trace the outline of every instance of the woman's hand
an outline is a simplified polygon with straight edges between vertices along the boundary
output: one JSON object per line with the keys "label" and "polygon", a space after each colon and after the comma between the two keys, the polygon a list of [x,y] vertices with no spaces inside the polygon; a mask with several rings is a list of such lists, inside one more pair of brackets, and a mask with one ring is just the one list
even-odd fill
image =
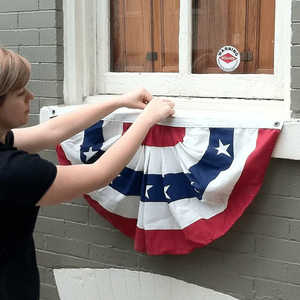
{"label": "woman's hand", "polygon": [[122,100],[122,106],[124,107],[138,109],[144,109],[149,102],[150,102],[153,97],[147,90],[143,88],[139,88],[139,89],[134,90],[126,93],[120,96]]}
{"label": "woman's hand", "polygon": [[150,102],[146,105],[145,109],[141,112],[140,117],[147,121],[151,124],[151,126],[161,121],[174,114],[175,112],[174,108],[175,104],[171,101],[167,99],[157,98],[152,98]]}

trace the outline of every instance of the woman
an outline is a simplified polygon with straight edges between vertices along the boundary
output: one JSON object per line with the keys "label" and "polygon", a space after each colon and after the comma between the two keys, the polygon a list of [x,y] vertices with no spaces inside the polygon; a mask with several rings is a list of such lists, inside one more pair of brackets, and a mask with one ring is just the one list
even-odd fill
{"label": "woman", "polygon": [[[36,261],[34,244],[32,235],[37,217],[39,206],[51,205],[69,201],[91,191],[99,189],[110,183],[131,160],[151,127],[174,113],[174,103],[167,100],[155,98],[144,89],[139,89],[97,104],[89,105],[36,126],[25,128],[18,128],[27,123],[29,114],[30,102],[35,96],[26,88],[30,75],[30,65],[26,59],[9,50],[0,47],[0,300],[35,300],[39,299],[39,276]],[[119,107],[143,109],[137,119],[123,136],[100,158],[93,164],[66,166],[56,166],[51,163],[40,158],[36,153],[44,149],[55,145],[92,125]]]}

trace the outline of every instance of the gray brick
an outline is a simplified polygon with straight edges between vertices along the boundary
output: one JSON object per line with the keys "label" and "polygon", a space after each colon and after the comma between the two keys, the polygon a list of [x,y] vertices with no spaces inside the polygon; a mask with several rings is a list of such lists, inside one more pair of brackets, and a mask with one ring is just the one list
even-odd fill
{"label": "gray brick", "polygon": [[258,213],[281,217],[294,218],[299,219],[299,215],[300,205],[299,199],[294,198],[277,196],[264,194],[260,194],[251,205],[251,211],[260,212]]}
{"label": "gray brick", "polygon": [[37,261],[39,266],[50,268],[61,268],[62,264],[62,255],[60,254],[52,253],[42,250],[37,249],[36,251],[37,257]]}
{"label": "gray brick", "polygon": [[236,223],[231,230],[243,231],[241,232],[247,232],[274,237],[286,238],[287,240],[289,237],[290,223],[288,219],[271,216],[263,215],[262,214],[244,213],[243,215]]}
{"label": "gray brick", "polygon": [[63,49],[62,47],[50,46],[41,46],[33,47],[35,46],[30,46],[28,47],[20,47],[20,55],[24,56],[26,58],[32,63],[36,62],[39,63],[53,63],[62,62],[63,56]]}
{"label": "gray brick", "polygon": [[113,228],[113,224],[112,226],[111,223],[110,223],[100,215],[91,207],[89,209],[89,224],[93,226],[100,227],[109,228]]}
{"label": "gray brick", "polygon": [[41,29],[40,32],[40,44],[43,45],[63,45],[63,34],[62,29],[50,28],[46,28],[48,29]]}
{"label": "gray brick", "polygon": [[39,8],[42,10],[62,10],[62,1],[60,0],[39,0]]}
{"label": "gray brick", "polygon": [[292,46],[291,49],[291,66],[294,67],[299,67],[300,65],[300,46],[296,45],[298,46]]}
{"label": "gray brick", "polygon": [[114,266],[118,266],[126,268],[137,268],[138,265],[137,260],[138,255],[132,255],[132,254],[125,251],[120,251],[116,249],[112,248],[108,248],[96,245],[91,245],[90,252],[90,259],[99,261],[99,262]]}
{"label": "gray brick", "polygon": [[281,175],[294,176],[300,176],[300,161],[284,159],[278,159],[272,158],[268,167],[267,171],[267,175],[270,179],[272,176],[272,174],[276,174],[280,173]]}
{"label": "gray brick", "polygon": [[39,100],[35,99],[34,99],[30,101],[30,113],[33,114],[39,114],[40,109],[39,108]]}
{"label": "gray brick", "polygon": [[86,224],[88,221],[88,208],[86,207],[75,205],[70,204],[66,203],[68,204],[62,204],[50,206],[43,209],[44,216],[46,216],[52,218],[59,218],[81,223]]}
{"label": "gray brick", "polygon": [[291,69],[291,88],[294,89],[300,88],[300,68],[296,67],[295,67]]}
{"label": "gray brick", "polygon": [[16,0],[8,0],[10,1],[4,0],[0,0],[0,5],[2,13],[3,12],[10,12],[29,11],[33,11],[38,10],[39,6],[38,5],[38,0],[28,0],[24,1]]}
{"label": "gray brick", "polygon": [[300,89],[292,89],[291,92],[291,103],[290,108],[291,110],[299,112],[300,110]]}
{"label": "gray brick", "polygon": [[[145,254],[139,254],[138,261],[140,269],[141,270],[174,277],[179,278],[191,282],[196,283],[196,278],[201,278],[207,269],[213,269],[220,270],[224,271],[224,252],[212,249],[208,249],[208,247],[198,249],[191,253],[187,255],[180,255],[172,256],[174,255],[166,256],[149,256]],[[191,266],[194,266],[192,273],[191,271]]]}
{"label": "gray brick", "polygon": [[56,25],[56,11],[39,11],[37,12],[33,12],[19,13],[19,28],[44,28],[53,27],[53,29]]}
{"label": "gray brick", "polygon": [[62,263],[61,268],[104,268],[106,267],[106,264],[102,263],[97,260],[93,261],[89,259],[84,259],[76,257],[64,255],[62,258]]}
{"label": "gray brick", "polygon": [[46,283],[50,285],[55,286],[56,284],[52,268],[47,268],[39,266],[39,270],[41,282]]}
{"label": "gray brick", "polygon": [[56,286],[51,286],[47,284],[43,284],[42,282],[40,289],[40,294],[41,300],[60,300]]}
{"label": "gray brick", "polygon": [[245,253],[252,254],[255,252],[255,236],[256,235],[252,234],[233,232],[227,232],[226,234],[209,245],[209,248],[216,248],[225,251],[229,251],[229,250],[237,252],[241,252]]}
{"label": "gray brick", "polygon": [[225,269],[230,272],[236,272],[242,275],[247,276],[259,278],[269,279],[279,281],[283,281],[287,282],[287,273],[286,262],[282,262],[272,259],[264,258],[256,256],[242,254],[230,253],[225,253],[224,256]]}
{"label": "gray brick", "polygon": [[288,275],[289,281],[290,283],[300,285],[300,264],[288,264]]}
{"label": "gray brick", "polygon": [[73,200],[72,201],[73,204],[81,205],[82,206],[89,207],[88,203],[87,202],[84,198],[85,197],[81,197],[77,198]]}
{"label": "gray brick", "polygon": [[295,22],[300,21],[300,4],[297,0],[297,2],[293,1],[292,4],[292,22]]}
{"label": "gray brick", "polygon": [[40,108],[47,106],[54,106],[58,105],[63,104],[63,98],[49,98],[41,97],[43,98],[39,98],[40,104]]}
{"label": "gray brick", "polygon": [[0,33],[0,44],[4,46],[8,45],[11,46],[26,46],[30,45],[31,46],[35,45],[39,45],[39,31],[37,30],[33,30],[29,29],[27,30],[1,30]]}
{"label": "gray brick", "polygon": [[273,259],[280,261],[291,262],[299,263],[300,261],[299,253],[300,247],[300,243],[298,242],[286,240],[277,239],[263,236],[257,236],[256,245],[256,251],[259,256],[261,256]]}
{"label": "gray brick", "polygon": [[290,236],[291,240],[294,240],[300,242],[300,221],[298,220],[291,220],[290,223],[291,223],[290,226]]}
{"label": "gray brick", "polygon": [[89,252],[89,243],[73,239],[69,239],[50,236],[51,235],[46,235],[45,238],[45,246],[44,250],[52,252],[60,253],[83,258],[88,258]]}
{"label": "gray brick", "polygon": [[41,151],[39,154],[41,157],[52,162],[57,165],[59,164],[58,161],[56,152],[53,150],[46,150],[48,149]]}
{"label": "gray brick", "polygon": [[0,13],[0,26],[1,30],[8,29],[12,30],[13,29],[17,29],[18,27],[18,17],[17,13],[11,13],[7,14],[7,13],[4,14]]}
{"label": "gray brick", "polygon": [[63,237],[65,236],[64,231],[64,220],[58,219],[47,218],[42,216],[39,216],[36,223],[35,230],[38,233],[48,234],[59,237]]}
{"label": "gray brick", "polygon": [[39,249],[43,249],[44,247],[44,234],[36,232],[34,234],[34,239],[35,247]]}
{"label": "gray brick", "polygon": [[216,291],[220,291],[225,294],[234,295],[235,298],[238,297],[237,299],[251,299],[255,297],[255,291],[253,290],[254,282],[253,278],[246,277],[239,274],[233,274],[231,273],[228,277],[228,273],[221,270],[211,269],[202,270],[202,274],[198,274],[200,275],[191,282],[197,285],[208,287]]}
{"label": "gray brick", "polygon": [[114,232],[110,229],[99,228],[99,227],[88,226],[84,224],[80,224],[72,222],[66,222],[66,237],[84,240],[88,239],[90,243],[102,245],[111,246],[112,244]]}
{"label": "gray brick", "polygon": [[286,284],[278,282],[258,279],[255,280],[256,298],[254,299],[266,299],[295,300],[299,300],[300,290],[300,286],[298,285]]}
{"label": "gray brick", "polygon": [[261,190],[263,192],[267,190],[269,194],[285,196],[289,196],[289,182],[290,176],[283,175],[278,173],[272,174],[268,173],[266,175],[262,185]]}
{"label": "gray brick", "polygon": [[35,80],[40,80],[40,64],[38,63],[31,63],[31,75],[30,79],[34,81]]}
{"label": "gray brick", "polygon": [[56,81],[38,81],[32,80],[28,83],[28,87],[33,94],[37,97],[62,97],[63,83],[64,82]]}
{"label": "gray brick", "polygon": [[[291,197],[295,197],[300,198],[300,178],[296,177],[290,179],[290,195]],[[300,202],[300,199],[299,200]]]}
{"label": "gray brick", "polygon": [[37,115],[31,114],[29,117],[29,122],[24,127],[34,126],[39,124],[39,115]]}
{"label": "gray brick", "polygon": [[300,24],[292,24],[292,41],[291,39],[292,44],[300,44]]}
{"label": "gray brick", "polygon": [[51,63],[43,63],[41,64],[40,65],[40,79],[43,80],[63,80],[63,64]]}

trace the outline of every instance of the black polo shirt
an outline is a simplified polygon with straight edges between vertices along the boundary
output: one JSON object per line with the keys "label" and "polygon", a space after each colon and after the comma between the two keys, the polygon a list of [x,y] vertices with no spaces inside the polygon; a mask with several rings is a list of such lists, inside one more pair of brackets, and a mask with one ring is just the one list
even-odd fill
{"label": "black polo shirt", "polygon": [[13,135],[11,131],[7,136],[6,140],[6,144],[0,143],[0,300],[39,300],[39,275],[36,260],[35,250],[33,238],[33,233],[39,209],[36,205],[51,185],[55,179],[57,170],[55,165],[41,158],[36,154],[29,154],[23,151],[20,151],[13,147]]}

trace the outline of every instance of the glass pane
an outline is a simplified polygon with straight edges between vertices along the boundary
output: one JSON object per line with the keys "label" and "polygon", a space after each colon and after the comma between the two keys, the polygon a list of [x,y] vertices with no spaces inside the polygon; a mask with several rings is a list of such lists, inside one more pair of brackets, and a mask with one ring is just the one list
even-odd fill
{"label": "glass pane", "polygon": [[[243,74],[256,73],[273,73],[274,47],[275,0],[193,0],[193,33],[192,72],[197,74],[214,73],[222,73],[227,72]],[[238,50],[241,56],[235,55],[234,49]],[[216,56],[220,53],[226,53],[222,56]]]}
{"label": "glass pane", "polygon": [[115,72],[178,72],[178,45],[179,23],[179,0],[154,0],[150,1],[136,0],[116,0],[111,2],[111,70]]}

